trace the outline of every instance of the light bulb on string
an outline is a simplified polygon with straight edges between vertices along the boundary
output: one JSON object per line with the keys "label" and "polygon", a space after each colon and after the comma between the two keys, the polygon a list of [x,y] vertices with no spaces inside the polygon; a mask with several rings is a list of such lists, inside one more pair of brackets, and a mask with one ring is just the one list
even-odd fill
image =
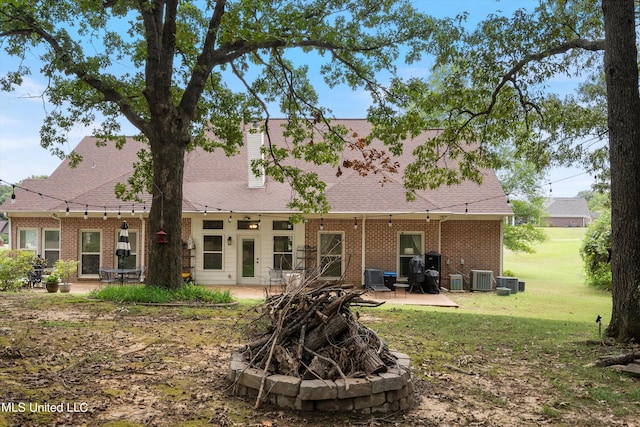
{"label": "light bulb on string", "polygon": [[88,205],[85,205],[85,211],[83,217],[85,220],[88,219]]}
{"label": "light bulb on string", "polygon": [[465,214],[468,214],[468,203],[465,203]]}
{"label": "light bulb on string", "polygon": [[324,228],[323,217],[321,216],[320,226],[320,230],[324,230]]}
{"label": "light bulb on string", "polygon": [[131,216],[134,216],[135,214],[135,206],[136,205],[132,204]]}
{"label": "light bulb on string", "polygon": [[66,207],[65,212],[65,216],[67,216],[67,218],[70,214],[70,209],[67,201],[65,201]]}
{"label": "light bulb on string", "polygon": [[427,210],[426,222],[429,223],[430,221],[430,217],[429,210]]}
{"label": "light bulb on string", "polygon": [[392,227],[393,223],[392,222],[392,215],[389,215],[388,226],[391,227]]}
{"label": "light bulb on string", "polygon": [[206,205],[205,204],[203,215],[206,216],[207,216],[207,210],[208,206]]}
{"label": "light bulb on string", "polygon": [[103,220],[107,220],[107,216],[106,205],[104,208]]}
{"label": "light bulb on string", "polygon": [[118,209],[117,218],[120,219],[121,219],[121,206],[119,206]]}
{"label": "light bulb on string", "polygon": [[16,203],[15,186],[16,185],[12,185],[11,203],[11,204],[15,204]]}
{"label": "light bulb on string", "polygon": [[354,229],[357,229],[358,228],[358,224],[357,217],[354,217]]}
{"label": "light bulb on string", "polygon": [[228,218],[228,222],[231,223],[232,221],[232,212],[231,210]]}

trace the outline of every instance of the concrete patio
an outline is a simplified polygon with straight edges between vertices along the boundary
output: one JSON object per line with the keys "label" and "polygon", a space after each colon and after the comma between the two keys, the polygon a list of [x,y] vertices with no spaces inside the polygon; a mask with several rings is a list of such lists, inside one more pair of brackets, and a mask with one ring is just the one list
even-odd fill
{"label": "concrete patio", "polygon": [[[457,308],[458,305],[444,294],[432,294],[410,293],[403,289],[399,289],[395,292],[375,292],[371,291],[365,294],[365,298],[376,301],[383,301],[394,304],[451,307]],[[233,297],[240,299],[257,299],[264,298],[269,286],[251,286],[241,285],[229,286],[207,285],[209,289],[230,290]],[[87,294],[100,285],[96,282],[78,282],[71,285],[71,294]],[[34,288],[33,292],[47,293],[45,288]],[[275,289],[270,293],[276,293]]]}

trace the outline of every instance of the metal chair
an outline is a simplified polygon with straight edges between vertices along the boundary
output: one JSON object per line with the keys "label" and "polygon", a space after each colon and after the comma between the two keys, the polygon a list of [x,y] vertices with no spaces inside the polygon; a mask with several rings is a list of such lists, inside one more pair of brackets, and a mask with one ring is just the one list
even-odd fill
{"label": "metal chair", "polygon": [[125,283],[141,283],[141,278],[144,270],[141,268],[136,268],[135,271],[129,272],[125,275],[124,280]]}
{"label": "metal chair", "polygon": [[104,283],[108,285],[116,282],[119,279],[114,275],[112,274],[104,268],[99,268],[99,281],[101,284]]}
{"label": "metal chair", "polygon": [[271,290],[272,285],[276,285],[282,287],[286,285],[283,275],[283,271],[282,270],[270,268],[269,271],[269,290]]}

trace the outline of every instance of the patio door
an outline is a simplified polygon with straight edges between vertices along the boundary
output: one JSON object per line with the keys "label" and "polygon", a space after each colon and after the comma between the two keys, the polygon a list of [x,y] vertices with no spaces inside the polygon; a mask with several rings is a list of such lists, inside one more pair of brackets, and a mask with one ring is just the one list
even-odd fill
{"label": "patio door", "polygon": [[239,243],[238,247],[240,252],[238,259],[240,260],[238,276],[239,280],[239,284],[250,285],[260,285],[260,270],[259,247],[259,241],[258,236],[239,236]]}

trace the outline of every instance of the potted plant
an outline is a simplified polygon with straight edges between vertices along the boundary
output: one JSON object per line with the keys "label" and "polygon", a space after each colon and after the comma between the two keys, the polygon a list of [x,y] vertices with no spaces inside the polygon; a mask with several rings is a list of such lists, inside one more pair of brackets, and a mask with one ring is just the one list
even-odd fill
{"label": "potted plant", "polygon": [[58,292],[59,288],[59,277],[54,273],[51,274],[47,276],[45,283],[46,288],[48,292],[53,293]]}
{"label": "potted plant", "polygon": [[71,285],[69,281],[70,276],[76,272],[79,262],[76,260],[68,260],[60,259],[54,263],[54,274],[61,278],[62,282],[59,287],[61,292],[70,292],[70,287]]}

